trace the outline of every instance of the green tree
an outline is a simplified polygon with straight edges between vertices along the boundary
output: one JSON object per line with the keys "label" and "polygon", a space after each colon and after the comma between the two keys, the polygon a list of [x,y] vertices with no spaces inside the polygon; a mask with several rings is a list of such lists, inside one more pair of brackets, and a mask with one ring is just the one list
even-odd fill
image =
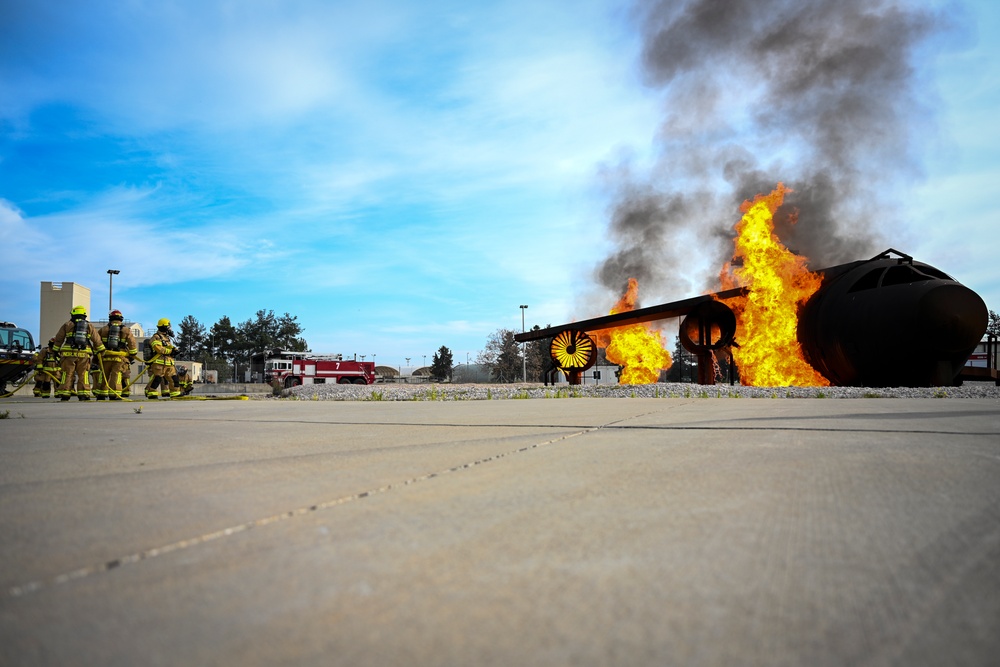
{"label": "green tree", "polygon": [[[550,368],[552,364],[551,355],[550,357],[551,338],[544,339],[530,341],[524,344],[526,361],[527,380],[530,382],[539,382],[543,381],[543,373]],[[539,331],[542,327],[536,325],[532,327],[531,331]],[[546,329],[552,325],[546,325]]]}
{"label": "green tree", "polygon": [[692,355],[684,349],[679,336],[675,336],[675,343],[672,355],[672,366],[667,370],[666,379],[667,382],[676,382],[689,381],[691,376]]}
{"label": "green tree", "polygon": [[522,376],[522,356],[520,346],[514,338],[515,332],[511,329],[499,329],[490,336],[484,349],[477,354],[477,363],[489,368],[492,379],[497,382],[515,382],[520,380]]}
{"label": "green tree", "polygon": [[228,316],[224,316],[211,327],[208,333],[208,344],[207,348],[210,356],[214,358],[222,358],[226,359],[231,358],[233,347],[237,337],[237,333]]}
{"label": "green tree", "polygon": [[286,313],[280,317],[275,316],[273,310],[258,310],[254,319],[249,319],[239,324],[236,329],[237,333],[235,345],[238,357],[248,359],[251,354],[271,351],[278,349],[299,352],[305,352],[308,348],[305,339],[300,336],[303,330],[297,321],[297,317]]}
{"label": "green tree", "polygon": [[989,320],[987,329],[987,333],[1000,337],[1000,314],[990,309],[989,314]]}
{"label": "green tree", "polygon": [[441,346],[437,352],[433,355],[430,373],[432,378],[439,381],[449,380],[452,378],[453,360],[452,352],[445,346]]}
{"label": "green tree", "polygon": [[235,377],[230,378],[230,373],[235,371],[228,365],[236,360],[236,349],[238,334],[229,317],[224,315],[220,320],[213,325],[208,333],[208,351],[212,361],[208,363],[209,369],[220,371],[220,381],[227,379],[235,380]]}
{"label": "green tree", "polygon": [[176,343],[180,351],[176,357],[181,360],[195,360],[203,357],[203,350],[205,346],[207,333],[205,328],[193,315],[186,315],[180,323]]}

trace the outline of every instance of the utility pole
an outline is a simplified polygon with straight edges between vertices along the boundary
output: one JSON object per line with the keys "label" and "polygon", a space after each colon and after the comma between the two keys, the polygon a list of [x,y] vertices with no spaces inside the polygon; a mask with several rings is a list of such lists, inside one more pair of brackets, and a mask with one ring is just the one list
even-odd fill
{"label": "utility pole", "polygon": [[112,293],[113,281],[113,276],[119,274],[120,270],[108,269],[107,272],[109,275],[109,301],[108,312],[110,313],[113,309]]}

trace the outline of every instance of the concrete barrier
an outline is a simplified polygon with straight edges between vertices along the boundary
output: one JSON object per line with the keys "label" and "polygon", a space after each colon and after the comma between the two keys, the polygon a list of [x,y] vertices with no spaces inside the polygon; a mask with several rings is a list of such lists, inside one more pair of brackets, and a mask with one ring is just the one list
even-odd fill
{"label": "concrete barrier", "polygon": [[204,383],[195,383],[193,393],[194,394],[272,394],[272,388],[270,385],[261,383],[216,383],[212,384]]}

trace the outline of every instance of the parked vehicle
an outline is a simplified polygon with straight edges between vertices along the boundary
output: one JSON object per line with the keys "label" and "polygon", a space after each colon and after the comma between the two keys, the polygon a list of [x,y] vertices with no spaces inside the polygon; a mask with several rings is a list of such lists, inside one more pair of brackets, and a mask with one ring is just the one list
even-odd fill
{"label": "parked vehicle", "polygon": [[10,322],[2,321],[0,325],[0,394],[6,393],[6,387],[8,383],[19,384],[33,369],[32,359],[35,352],[35,345],[30,332]]}
{"label": "parked vehicle", "polygon": [[306,353],[280,352],[264,362],[264,382],[273,383],[277,381],[282,387],[289,388],[300,385],[337,383],[342,384],[373,384],[375,380],[375,363],[352,360],[344,360],[340,354],[316,355]]}

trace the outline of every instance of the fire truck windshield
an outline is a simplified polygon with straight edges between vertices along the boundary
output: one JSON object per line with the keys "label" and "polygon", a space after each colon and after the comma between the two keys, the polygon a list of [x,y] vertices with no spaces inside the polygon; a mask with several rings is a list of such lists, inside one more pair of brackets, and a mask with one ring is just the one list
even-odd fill
{"label": "fire truck windshield", "polygon": [[288,360],[272,360],[274,359],[265,361],[265,371],[272,371],[291,370],[292,366],[292,362]]}

